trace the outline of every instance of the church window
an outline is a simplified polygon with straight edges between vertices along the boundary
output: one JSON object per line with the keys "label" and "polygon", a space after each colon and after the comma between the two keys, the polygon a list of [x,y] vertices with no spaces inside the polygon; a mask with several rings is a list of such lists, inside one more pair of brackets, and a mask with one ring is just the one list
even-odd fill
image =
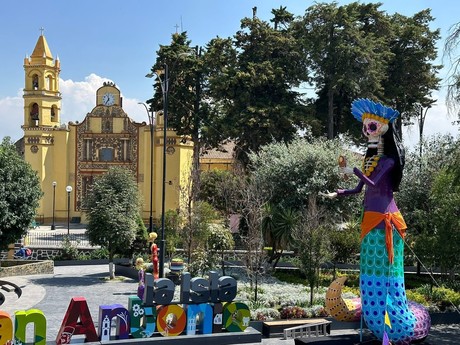
{"label": "church window", "polygon": [[92,139],[84,139],[83,150],[83,158],[82,156],[83,161],[92,161]]}
{"label": "church window", "polygon": [[33,103],[31,107],[30,115],[32,120],[39,120],[39,107],[37,103]]}
{"label": "church window", "polygon": [[35,74],[33,76],[32,82],[34,90],[38,90],[39,85],[39,81],[38,76],[39,75]]}
{"label": "church window", "polygon": [[129,161],[130,159],[130,143],[129,139],[122,139],[122,150],[121,154],[122,154],[121,160],[124,161]]}
{"label": "church window", "polygon": [[54,121],[52,122],[56,121],[56,116],[57,110],[56,112],[56,107],[54,104],[51,108],[51,121]]}
{"label": "church window", "polygon": [[101,148],[100,151],[100,161],[113,161],[114,157],[114,155],[113,148]]}

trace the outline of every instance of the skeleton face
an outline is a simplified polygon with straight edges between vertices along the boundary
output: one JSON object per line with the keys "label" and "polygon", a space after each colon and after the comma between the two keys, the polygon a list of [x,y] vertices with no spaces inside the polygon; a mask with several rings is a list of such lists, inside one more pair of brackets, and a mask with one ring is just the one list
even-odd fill
{"label": "skeleton face", "polygon": [[382,135],[386,133],[388,129],[388,125],[378,120],[369,118],[365,118],[363,121],[363,133],[368,139],[368,148],[376,148],[379,141]]}

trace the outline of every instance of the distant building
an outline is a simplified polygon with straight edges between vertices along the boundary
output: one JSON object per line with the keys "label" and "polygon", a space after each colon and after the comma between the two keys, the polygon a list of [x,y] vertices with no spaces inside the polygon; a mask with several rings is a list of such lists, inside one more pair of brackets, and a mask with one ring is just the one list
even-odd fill
{"label": "distant building", "polygon": [[[68,205],[68,196],[70,196],[70,216],[73,222],[84,221],[83,201],[95,177],[105,172],[112,166],[124,166],[133,172],[143,199],[142,217],[148,220],[150,213],[150,190],[152,182],[152,208],[153,218],[160,219],[161,213],[163,142],[164,144],[162,116],[158,116],[153,131],[153,144],[150,139],[150,126],[146,122],[136,123],[124,111],[120,91],[114,83],[105,83],[95,93],[95,106],[89,114],[74,114],[75,122],[61,123],[61,95],[59,86],[60,60],[53,58],[43,33],[38,40],[31,56],[24,59],[25,82],[24,91],[24,119],[22,127],[24,136],[20,144],[25,159],[37,173],[44,193],[36,215],[47,224],[51,223],[53,215],[53,200],[55,200],[54,214],[57,221],[67,219]],[[166,192],[166,210],[179,208],[179,186],[187,181],[190,170],[193,148],[191,141],[177,135],[173,130],[168,128],[166,140],[167,147]],[[153,148],[153,175],[151,171],[151,148]],[[207,168],[214,164],[212,160],[206,160]],[[66,189],[67,185],[73,188],[69,195]]]}
{"label": "distant building", "polygon": [[234,163],[234,150],[235,146],[234,142],[229,142],[221,146],[221,147],[213,149],[203,151],[200,157],[200,171],[221,170],[232,170]]}

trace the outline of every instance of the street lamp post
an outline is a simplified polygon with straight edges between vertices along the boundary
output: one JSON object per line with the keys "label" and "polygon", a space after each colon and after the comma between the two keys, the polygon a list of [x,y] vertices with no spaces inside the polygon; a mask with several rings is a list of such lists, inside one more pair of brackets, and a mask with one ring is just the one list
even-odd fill
{"label": "street lamp post", "polygon": [[67,197],[68,195],[67,215],[67,235],[71,234],[70,233],[70,193],[72,192],[72,188],[70,185],[66,187]]}
{"label": "street lamp post", "polygon": [[165,252],[166,248],[165,229],[165,204],[166,190],[165,192],[166,184],[166,164],[167,142],[167,134],[168,112],[168,103],[169,81],[169,75],[168,66],[165,62],[164,67],[164,75],[162,81],[160,76],[157,72],[148,74],[145,76],[151,78],[156,75],[160,81],[162,91],[163,107],[163,149],[162,186],[162,199],[161,222],[160,244],[159,248],[160,252],[159,259],[159,276],[160,278],[164,277]]}
{"label": "street lamp post", "polygon": [[150,113],[147,106],[145,103],[140,102],[137,104],[141,104],[145,107],[149,121],[150,131],[150,199],[149,222],[149,233],[153,232],[153,218],[152,214],[153,204],[153,146],[154,132],[154,128],[155,122],[153,109]]}
{"label": "street lamp post", "polygon": [[55,230],[55,202],[56,188],[57,182],[55,181],[52,182],[53,190],[53,203],[52,208],[53,206],[52,213],[52,221],[51,230]]}
{"label": "street lamp post", "polygon": [[165,253],[166,249],[165,230],[165,200],[166,178],[166,164],[167,142],[167,135],[168,113],[168,99],[169,85],[168,66],[169,65],[165,64],[164,75],[163,98],[163,112],[164,116],[163,141],[163,164],[162,197],[161,231],[160,252],[160,259],[159,276],[164,278],[164,273]]}

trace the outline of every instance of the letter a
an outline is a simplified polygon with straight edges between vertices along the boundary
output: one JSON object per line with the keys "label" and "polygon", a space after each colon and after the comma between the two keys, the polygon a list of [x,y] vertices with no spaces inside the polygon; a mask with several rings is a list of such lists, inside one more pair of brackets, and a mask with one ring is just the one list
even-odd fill
{"label": "letter a", "polygon": [[64,344],[69,344],[73,335],[85,335],[86,337],[85,342],[95,342],[99,341],[96,331],[85,297],[73,297],[70,303],[61,325],[60,329],[55,340],[57,345]]}

